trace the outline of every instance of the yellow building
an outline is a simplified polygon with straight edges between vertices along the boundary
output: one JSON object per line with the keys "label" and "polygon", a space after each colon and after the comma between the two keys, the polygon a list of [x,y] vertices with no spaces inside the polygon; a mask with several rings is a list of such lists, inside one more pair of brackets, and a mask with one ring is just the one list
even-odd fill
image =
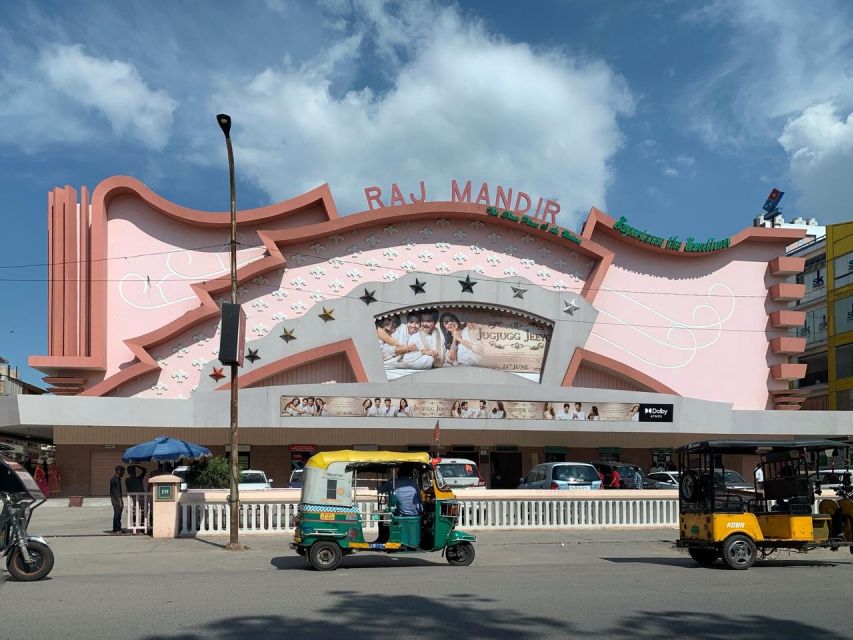
{"label": "yellow building", "polygon": [[826,226],[827,301],[828,321],[828,364],[829,408],[833,410],[853,410],[853,221]]}

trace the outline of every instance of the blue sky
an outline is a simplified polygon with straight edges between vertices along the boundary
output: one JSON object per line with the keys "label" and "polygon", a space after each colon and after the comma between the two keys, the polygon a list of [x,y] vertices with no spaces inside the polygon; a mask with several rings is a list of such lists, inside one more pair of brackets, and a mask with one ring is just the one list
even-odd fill
{"label": "blue sky", "polygon": [[5,310],[0,321],[0,355],[20,367],[24,378],[37,383],[42,375],[25,367],[28,354],[46,354],[46,268],[46,254],[46,192],[54,186],[90,186],[116,173],[135,176],[166,198],[188,207],[219,211],[229,207],[225,149],[214,117],[220,110],[233,115],[239,208],[264,206],[329,181],[341,214],[366,209],[362,188],[371,184],[413,190],[426,179],[430,199],[445,199],[450,179],[485,181],[560,199],[562,224],[575,229],[592,205],[661,236],[725,237],[750,224],[773,185],[785,190],[785,216],[817,217],[822,223],[849,220],[853,183],[853,5],[845,2],[724,1],[702,2],[607,2],[588,0],[522,3],[505,0],[467,3],[249,0],[245,2],[7,2],[0,5],[0,218],[4,235],[0,277]]}

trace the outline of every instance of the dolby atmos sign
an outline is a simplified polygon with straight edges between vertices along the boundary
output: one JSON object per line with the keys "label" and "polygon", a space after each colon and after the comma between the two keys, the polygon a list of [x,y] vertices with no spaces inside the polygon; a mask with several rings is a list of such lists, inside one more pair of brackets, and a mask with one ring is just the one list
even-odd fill
{"label": "dolby atmos sign", "polygon": [[639,422],[673,422],[673,404],[640,404],[639,418]]}

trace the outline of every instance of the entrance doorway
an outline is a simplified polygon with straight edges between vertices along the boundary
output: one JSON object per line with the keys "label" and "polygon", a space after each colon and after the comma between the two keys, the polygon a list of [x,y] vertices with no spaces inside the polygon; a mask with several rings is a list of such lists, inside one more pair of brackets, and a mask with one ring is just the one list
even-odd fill
{"label": "entrance doorway", "polygon": [[495,489],[513,489],[517,487],[519,483],[519,479],[522,475],[521,453],[517,451],[511,452],[504,452],[498,451],[490,453],[490,465],[491,469],[490,480],[490,488]]}

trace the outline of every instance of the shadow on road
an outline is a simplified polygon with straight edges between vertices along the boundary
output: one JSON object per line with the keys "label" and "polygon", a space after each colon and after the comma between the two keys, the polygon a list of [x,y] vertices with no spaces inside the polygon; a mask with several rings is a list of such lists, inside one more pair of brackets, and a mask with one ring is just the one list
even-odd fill
{"label": "shadow on road", "polygon": [[235,640],[271,638],[345,638],[349,640],[361,638],[401,638],[412,637],[484,639],[508,639],[529,640],[547,637],[571,637],[575,630],[572,625],[548,618],[528,616],[521,612],[506,608],[485,610],[477,606],[491,601],[472,594],[457,594],[454,598],[438,599],[411,595],[391,596],[375,596],[353,591],[335,591],[330,594],[338,598],[334,606],[312,612],[315,617],[305,618],[294,616],[249,616],[215,620],[193,632],[148,636],[145,640]]}
{"label": "shadow on road", "polygon": [[[435,563],[423,558],[408,556],[392,556],[380,553],[374,553],[362,555],[345,557],[336,571],[346,570],[352,568],[376,568],[430,566],[447,566],[446,563]],[[288,570],[313,571],[305,558],[294,555],[275,557],[269,563],[279,570]]]}
{"label": "shadow on road", "polygon": [[761,615],[731,616],[715,613],[698,613],[678,611],[664,611],[662,612],[640,612],[622,617],[616,624],[600,636],[594,635],[587,637],[631,638],[635,640],[658,640],[662,638],[694,638],[701,639],[736,638],[740,640],[766,640],[770,638],[777,640],[801,640],[805,638],[819,638],[823,640],[844,640],[849,636],[795,620],[775,618]]}
{"label": "shadow on road", "polygon": [[[688,569],[696,569],[729,570],[727,566],[720,560],[709,567],[703,567],[691,559],[687,558],[636,557],[602,557],[601,559],[612,563],[635,564],[650,564],[662,566],[670,566]],[[787,567],[836,567],[847,563],[822,560],[765,559],[757,561],[749,571]]]}
{"label": "shadow on road", "polygon": [[773,618],[760,615],[728,616],[717,613],[699,613],[676,611],[640,612],[623,616],[605,628],[595,631],[586,631],[572,624],[550,618],[531,616],[509,608],[486,609],[483,605],[494,605],[493,601],[471,594],[458,594],[442,599],[413,596],[391,596],[379,597],[351,591],[331,592],[339,599],[333,606],[314,612],[314,617],[284,616],[257,616],[235,617],[216,620],[196,630],[149,636],[144,640],[231,640],[275,638],[397,638],[402,637],[435,638],[463,637],[467,640],[563,638],[629,638],[643,640],[670,638],[718,639],[736,637],[740,640],[801,640],[806,637],[824,640],[847,640],[847,635],[794,620]]}

